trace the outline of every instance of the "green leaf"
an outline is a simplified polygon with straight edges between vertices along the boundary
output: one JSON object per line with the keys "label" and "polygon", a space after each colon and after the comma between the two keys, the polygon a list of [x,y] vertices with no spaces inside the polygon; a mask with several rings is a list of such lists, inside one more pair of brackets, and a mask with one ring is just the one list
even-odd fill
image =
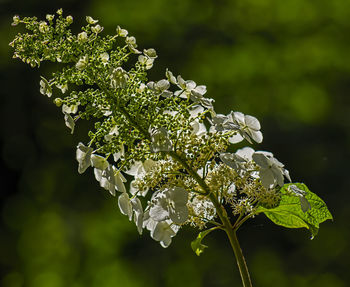
{"label": "green leaf", "polygon": [[215,227],[201,232],[200,232],[195,240],[191,242],[191,246],[192,250],[196,253],[197,256],[200,256],[201,253],[204,252],[204,249],[209,247],[200,243],[204,238],[207,235],[212,231],[218,228],[216,227]]}
{"label": "green leaf", "polygon": [[[289,228],[305,228],[309,229],[312,235],[311,240],[317,235],[319,228],[319,224],[329,219],[333,220],[333,218],[324,201],[315,194],[310,191],[305,184],[299,183],[292,183],[286,184],[281,188],[281,195],[282,195],[280,203],[277,207],[269,209],[261,206],[256,210],[259,213],[263,212],[268,218],[276,224]],[[295,193],[291,192],[289,188],[292,184],[305,192],[305,198],[310,203],[311,209],[304,212],[302,208],[299,196],[295,195]]]}

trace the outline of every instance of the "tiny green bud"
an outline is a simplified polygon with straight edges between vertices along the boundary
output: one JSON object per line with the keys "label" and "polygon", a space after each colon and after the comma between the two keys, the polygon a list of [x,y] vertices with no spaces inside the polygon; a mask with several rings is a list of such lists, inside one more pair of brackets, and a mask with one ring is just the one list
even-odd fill
{"label": "tiny green bud", "polygon": [[47,13],[46,18],[48,21],[52,21],[54,19],[54,15],[50,14],[48,14]]}
{"label": "tiny green bud", "polygon": [[95,20],[90,16],[86,16],[86,21],[90,24],[92,25],[97,23],[98,21],[99,20]]}
{"label": "tiny green bud", "polygon": [[54,100],[54,104],[58,107],[62,106],[63,102],[64,101],[60,98],[55,98]]}
{"label": "tiny green bud", "polygon": [[88,40],[88,36],[86,32],[82,32],[78,34],[77,38],[79,42],[83,43],[87,41]]}
{"label": "tiny green bud", "polygon": [[49,28],[46,22],[42,21],[41,23],[40,21],[39,27],[39,31],[42,33],[47,33],[49,30]]}
{"label": "tiny green bud", "polygon": [[18,15],[14,15],[16,16],[13,16],[13,23],[10,25],[14,26],[18,25],[20,22],[20,17]]}
{"label": "tiny green bud", "polygon": [[73,17],[70,15],[66,17],[67,24],[68,22],[69,24],[73,23]]}

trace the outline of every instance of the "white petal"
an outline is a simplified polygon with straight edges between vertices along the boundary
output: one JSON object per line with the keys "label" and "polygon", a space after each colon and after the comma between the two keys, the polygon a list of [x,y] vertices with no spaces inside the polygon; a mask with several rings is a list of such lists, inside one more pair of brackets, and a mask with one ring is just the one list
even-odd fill
{"label": "white petal", "polygon": [[259,131],[254,131],[250,130],[250,136],[255,142],[260,143],[263,141],[263,136],[261,132]]}
{"label": "white petal", "polygon": [[255,152],[253,148],[249,147],[245,147],[241,149],[239,149],[236,151],[236,155],[237,155],[249,161],[252,161],[252,156],[254,153]]}
{"label": "white petal", "polygon": [[153,239],[154,239],[161,242],[163,247],[167,247],[170,245],[171,241],[171,237],[175,236],[176,234],[168,223],[164,221],[160,222],[158,222],[154,230],[153,235]]}
{"label": "white petal", "polygon": [[125,192],[123,192],[118,198],[118,205],[121,212],[123,214],[128,216],[130,221],[132,218],[132,205],[129,198],[128,194]]}
{"label": "white petal", "polygon": [[254,117],[249,115],[245,115],[245,124],[250,128],[256,130],[260,130],[261,127],[259,121]]}
{"label": "white petal", "polygon": [[195,87],[193,91],[193,92],[197,93],[202,96],[207,92],[206,86],[202,85]]}
{"label": "white petal", "polygon": [[91,165],[96,168],[98,169],[105,170],[109,165],[108,161],[104,157],[97,155],[93,154],[91,157]]}
{"label": "white petal", "polygon": [[183,188],[177,187],[173,187],[175,188],[168,189],[165,193],[166,197],[174,202],[176,208],[176,205],[182,205],[182,206],[186,205],[186,204],[188,200],[188,192]]}
{"label": "white petal", "polygon": [[197,114],[203,113],[204,109],[202,106],[199,105],[195,106],[192,110],[188,111],[190,112],[190,116],[193,118],[197,117],[199,115]]}
{"label": "white petal", "polygon": [[143,224],[143,210],[141,202],[137,197],[136,197],[131,200],[132,207],[134,214],[134,221],[137,227],[139,234],[142,234]]}
{"label": "white petal", "polygon": [[138,173],[139,169],[142,168],[142,163],[141,161],[137,161],[133,163],[127,171],[124,172],[129,175],[130,175],[135,177]]}
{"label": "white petal", "polygon": [[167,219],[169,215],[169,214],[168,210],[164,209],[164,208],[162,205],[158,204],[153,206],[150,209],[149,214],[152,219],[156,221],[163,221]]}
{"label": "white petal", "polygon": [[190,80],[189,80],[187,81],[186,82],[186,89],[188,90],[192,90],[196,87],[196,83],[194,81]]}
{"label": "white petal", "polygon": [[238,132],[237,134],[229,138],[228,141],[232,144],[238,143],[244,140],[244,139]]}
{"label": "white petal", "polygon": [[90,160],[92,152],[92,148],[90,147],[88,147],[81,143],[79,143],[77,147],[76,156],[76,158],[79,164],[78,169],[78,171],[80,174],[84,172],[91,164],[91,160]]}
{"label": "white petal", "polygon": [[265,169],[269,168],[270,164],[270,160],[266,157],[266,155],[260,152],[255,152],[252,156],[253,160],[262,168],[266,168]]}
{"label": "white petal", "polygon": [[270,169],[261,169],[259,173],[261,181],[264,187],[268,189],[271,188],[273,188],[275,185],[274,175]]}
{"label": "white petal", "polygon": [[64,117],[65,121],[65,125],[70,129],[71,129],[71,134],[75,133],[74,132],[75,124],[74,120],[70,114],[65,113]]}
{"label": "white petal", "polygon": [[239,112],[235,112],[231,113],[233,120],[239,124],[240,125],[244,125],[245,123],[245,118],[243,113]]}
{"label": "white petal", "polygon": [[187,220],[188,216],[188,210],[186,206],[182,206],[174,208],[170,208],[169,213],[170,219],[176,224],[181,224],[185,222]]}
{"label": "white petal", "polygon": [[126,183],[126,180],[123,175],[122,175],[120,171],[117,171],[115,175],[115,181],[116,189],[121,192],[126,193],[126,189],[124,183],[125,181]]}

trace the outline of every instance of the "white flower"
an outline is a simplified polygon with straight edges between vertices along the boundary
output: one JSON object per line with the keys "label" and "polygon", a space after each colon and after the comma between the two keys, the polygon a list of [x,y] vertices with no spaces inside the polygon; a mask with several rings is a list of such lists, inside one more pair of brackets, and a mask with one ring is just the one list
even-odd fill
{"label": "white flower", "polygon": [[190,119],[194,119],[193,120],[190,124],[193,130],[192,129],[192,133],[198,136],[201,136],[207,133],[207,130],[205,126],[199,119],[201,113],[203,113],[204,109],[202,106],[198,105],[189,111],[190,113]]}
{"label": "white flower", "polygon": [[20,17],[18,15],[14,15],[16,16],[13,16],[13,21],[11,25],[14,26],[18,25],[20,22]]}
{"label": "white flower", "polygon": [[177,80],[175,76],[174,76],[172,72],[167,69],[166,70],[166,76],[170,83],[178,85],[177,84]]}
{"label": "white flower", "polygon": [[123,29],[119,26],[118,25],[116,31],[118,36],[122,37],[126,37],[128,35],[128,31],[124,29]]}
{"label": "white flower", "polygon": [[157,82],[149,82],[147,85],[147,87],[154,91],[156,95],[165,96],[163,97],[168,97],[172,96],[172,91],[171,93],[168,89],[170,86],[170,84],[168,80],[163,79]]}
{"label": "white flower", "polygon": [[169,223],[165,221],[160,221],[162,222],[157,222],[157,223],[151,235],[154,240],[159,241],[162,247],[165,248],[166,248],[171,244],[172,238],[173,237],[176,235],[176,231],[174,229]]}
{"label": "white flower", "polygon": [[156,162],[150,159],[148,159],[143,162],[139,161],[134,162],[132,166],[129,168],[130,169],[124,172],[128,174],[129,175],[136,177],[134,178],[139,178],[146,174],[156,163]]}
{"label": "white flower", "polygon": [[244,115],[243,113],[239,112],[231,112],[231,115],[233,123],[239,126],[239,131],[241,135],[242,136],[251,143],[251,139],[258,143],[262,142],[263,138],[262,134],[260,130],[261,127],[259,122],[255,117],[248,115]]}
{"label": "white flower", "polygon": [[96,34],[100,33],[105,28],[102,27],[98,24],[96,25],[92,27],[91,26],[91,31]]}
{"label": "white flower", "polygon": [[93,149],[90,147],[85,146],[83,143],[79,143],[77,147],[76,154],[76,158],[79,164],[78,169],[78,171],[81,175],[91,164],[91,157]]}
{"label": "white flower", "polygon": [[273,188],[278,185],[279,186],[283,186],[284,182],[284,175],[290,180],[288,171],[284,169],[284,165],[275,158],[274,158],[272,153],[268,152],[258,151],[253,154],[252,157],[256,164],[260,167],[259,174],[262,183],[264,187],[268,189]]}
{"label": "white flower", "polygon": [[163,127],[162,127],[158,129],[152,129],[150,133],[151,135],[151,140],[152,142],[150,147],[152,152],[157,153],[155,152],[166,151],[171,151],[172,148],[172,144],[168,136],[168,134],[167,130]]}
{"label": "white flower", "polygon": [[138,61],[140,64],[142,66],[147,70],[151,69],[153,67],[154,59],[143,55],[141,55],[138,57]]}
{"label": "white flower", "polygon": [[[233,122],[232,118],[229,114],[228,116],[221,114],[215,114],[217,115],[213,116],[210,122],[211,124],[210,132],[214,133],[216,131],[222,132],[223,131],[237,131],[239,128],[239,126]],[[242,138],[241,138],[242,140],[244,139]]]}
{"label": "white flower", "polygon": [[77,65],[75,65],[78,70],[82,70],[85,69],[88,63],[88,56],[86,55],[82,57],[81,57],[77,63],[75,64]]}
{"label": "white flower", "polygon": [[74,114],[78,111],[78,107],[80,103],[76,103],[78,104],[67,106],[69,105],[63,104],[62,107],[62,112],[66,114]]}
{"label": "white flower", "polygon": [[155,203],[150,209],[149,215],[156,221],[163,221],[169,218],[176,224],[182,224],[187,220],[188,216],[188,210],[187,205],[188,197],[188,193],[185,189],[178,187],[172,187],[174,188],[167,189],[163,191],[156,194],[155,199],[154,198]]}
{"label": "white flower", "polygon": [[131,36],[132,37],[126,37],[125,43],[127,44],[131,52],[133,52],[135,54],[140,54],[141,52],[135,48],[137,48],[136,40],[135,37]]}
{"label": "white flower", "polygon": [[48,81],[43,77],[41,77],[40,86],[40,93],[44,95],[48,95],[46,96],[50,97],[52,96],[52,89]]}
{"label": "white flower", "polygon": [[146,227],[150,232],[151,237],[155,240],[160,242],[160,243],[163,248],[167,248],[171,243],[173,237],[175,236],[179,229],[179,226],[172,224],[170,220],[167,220],[158,222],[152,219],[149,215],[149,211],[146,211],[143,215],[143,227]]}
{"label": "white flower", "polygon": [[112,165],[110,165],[104,170],[103,170],[95,168],[94,171],[95,176],[96,180],[100,182],[100,186],[107,190],[108,190],[114,197],[116,193],[115,190],[117,190],[121,192],[126,192],[126,189],[124,183],[126,180],[122,174],[121,171],[116,168]]}
{"label": "white flower", "polygon": [[151,48],[147,49],[144,49],[143,51],[144,55],[145,55],[150,58],[153,59],[157,58],[157,55],[155,49]]}
{"label": "white flower", "polygon": [[58,84],[57,83],[56,87],[61,90],[62,93],[64,94],[68,89],[68,84],[60,84],[62,85]]}

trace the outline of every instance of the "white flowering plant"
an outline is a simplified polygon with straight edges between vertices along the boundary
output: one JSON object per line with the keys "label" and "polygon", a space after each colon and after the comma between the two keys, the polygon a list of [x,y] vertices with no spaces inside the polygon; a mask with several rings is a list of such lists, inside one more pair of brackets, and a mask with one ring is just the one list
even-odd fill
{"label": "white flowering plant", "polygon": [[151,69],[157,56],[154,48],[139,50],[135,38],[118,26],[114,35],[102,36],[103,27],[90,16],[86,17],[87,23],[76,36],[68,27],[73,23],[73,16],[64,17],[62,8],[53,15],[47,15],[45,20],[39,20],[35,17],[13,17],[13,25],[24,24],[29,33],[19,33],[9,45],[14,48],[14,57],[34,67],[39,67],[44,60],[61,63],[63,68],[53,73],[49,79],[41,76],[40,93],[50,98],[54,97],[53,102],[62,109],[65,124],[73,134],[76,124],[83,120],[94,121],[94,129],[88,132],[89,140],[85,143],[78,143],[76,153],[79,174],[91,169],[100,186],[116,197],[120,211],[135,223],[140,235],[145,229],[150,232],[150,236],[164,247],[168,247],[183,225],[193,226],[200,231],[197,237],[191,244],[193,251],[199,256],[206,247],[202,242],[203,238],[214,230],[225,230],[235,255],[244,286],[252,286],[247,266],[236,235],[237,230],[247,220],[263,213],[276,224],[290,228],[308,228],[313,238],[317,234],[320,222],[333,218],[325,203],[302,183],[292,183],[288,170],[270,152],[256,151],[249,146],[229,153],[233,145],[242,141],[261,143],[263,138],[259,121],[255,117],[235,111],[225,115],[216,113],[213,104],[214,100],[206,96],[206,87],[166,71],[165,78],[158,81],[148,81],[147,71]]}

